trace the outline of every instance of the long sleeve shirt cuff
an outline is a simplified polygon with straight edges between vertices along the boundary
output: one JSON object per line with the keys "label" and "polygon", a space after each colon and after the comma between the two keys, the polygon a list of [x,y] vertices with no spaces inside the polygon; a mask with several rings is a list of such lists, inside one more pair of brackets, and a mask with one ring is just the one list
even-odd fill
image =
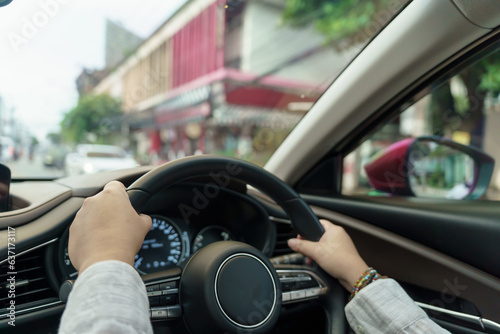
{"label": "long sleeve shirt cuff", "polygon": [[352,329],[358,334],[367,333],[409,333],[449,333],[430,319],[427,315],[407,294],[395,280],[391,279],[381,279],[370,284],[364,288],[349,302],[345,308],[346,317]]}
{"label": "long sleeve shirt cuff", "polygon": [[87,268],[78,278],[69,296],[67,304],[61,320],[59,334],[98,333],[119,334],[138,333],[153,333],[149,317],[149,305],[145,286],[139,274],[130,265],[120,261],[109,260],[96,263]]}

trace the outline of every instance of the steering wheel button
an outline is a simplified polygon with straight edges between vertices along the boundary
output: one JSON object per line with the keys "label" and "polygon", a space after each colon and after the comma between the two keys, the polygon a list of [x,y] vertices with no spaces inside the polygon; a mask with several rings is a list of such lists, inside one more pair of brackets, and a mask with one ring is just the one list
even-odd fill
{"label": "steering wheel button", "polygon": [[168,313],[167,308],[162,308],[164,309],[152,309],[151,312],[151,319],[158,320],[163,320],[168,318]]}
{"label": "steering wheel button", "polygon": [[309,275],[303,272],[293,272],[290,274],[294,277],[305,277],[309,276]]}
{"label": "steering wheel button", "polygon": [[178,288],[178,281],[170,281],[172,282],[167,282],[159,285],[159,289],[162,290],[169,290]]}
{"label": "steering wheel button", "polygon": [[160,301],[159,297],[148,297],[150,306],[158,306],[160,302]]}
{"label": "steering wheel button", "polygon": [[174,305],[178,303],[178,299],[176,294],[167,294],[169,295],[164,295],[160,297],[160,304],[163,305]]}
{"label": "steering wheel button", "polygon": [[152,285],[146,286],[146,291],[149,292],[156,291],[160,289],[159,285],[157,284]]}
{"label": "steering wheel button", "polygon": [[291,291],[291,300],[294,300],[306,298],[306,294],[304,290],[300,290],[302,291]]}
{"label": "steering wheel button", "polygon": [[160,291],[150,291],[148,292],[147,293],[148,297],[157,296],[159,296],[163,293]]}
{"label": "steering wheel button", "polygon": [[308,281],[303,281],[299,282],[299,288],[303,289],[314,288],[319,287],[319,284],[314,280],[310,280]]}
{"label": "steering wheel button", "polygon": [[305,290],[306,297],[314,297],[319,295],[321,291],[321,289],[319,288],[311,288],[313,289],[309,289]]}
{"label": "steering wheel button", "polygon": [[279,277],[280,281],[284,281],[291,278],[292,277],[290,273],[278,273],[278,279]]}
{"label": "steering wheel button", "polygon": [[168,317],[171,318],[177,318],[181,317],[182,313],[181,307],[180,305],[176,305],[174,306],[169,306],[167,309],[168,313]]}
{"label": "steering wheel button", "polygon": [[292,281],[290,282],[282,282],[281,285],[282,291],[290,291],[296,288],[297,287],[297,283]]}
{"label": "steering wheel button", "polygon": [[180,291],[176,288],[175,289],[171,289],[162,291],[163,296],[164,295],[172,294],[176,294]]}

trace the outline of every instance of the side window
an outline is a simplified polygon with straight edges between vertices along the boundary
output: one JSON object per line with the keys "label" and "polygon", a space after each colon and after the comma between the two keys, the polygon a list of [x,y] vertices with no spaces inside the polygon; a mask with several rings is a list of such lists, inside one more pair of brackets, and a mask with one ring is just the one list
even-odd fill
{"label": "side window", "polygon": [[430,85],[425,94],[414,103],[407,103],[398,116],[392,119],[374,132],[344,159],[342,193],[346,195],[356,195],[391,196],[395,195],[437,197],[456,199],[469,198],[495,200],[500,200],[500,45],[493,49],[483,53],[478,59],[447,79]]}

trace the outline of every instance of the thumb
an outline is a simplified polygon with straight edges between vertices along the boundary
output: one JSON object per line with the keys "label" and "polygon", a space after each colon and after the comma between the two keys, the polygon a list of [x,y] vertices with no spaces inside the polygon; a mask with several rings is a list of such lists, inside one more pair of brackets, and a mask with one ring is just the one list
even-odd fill
{"label": "thumb", "polygon": [[142,221],[145,228],[146,230],[147,228],[146,234],[151,229],[152,225],[152,220],[150,216],[144,214],[140,214],[140,217]]}
{"label": "thumb", "polygon": [[301,253],[307,257],[311,258],[311,259],[315,260],[317,251],[316,250],[318,246],[318,243],[302,239],[294,238],[288,240],[288,245],[293,251]]}

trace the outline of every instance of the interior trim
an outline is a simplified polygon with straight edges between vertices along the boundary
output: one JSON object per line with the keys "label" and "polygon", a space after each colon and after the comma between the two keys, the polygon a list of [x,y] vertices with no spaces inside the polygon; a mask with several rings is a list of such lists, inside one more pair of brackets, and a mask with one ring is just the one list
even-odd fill
{"label": "interior trim", "polygon": [[292,224],[291,220],[287,219],[279,218],[271,216],[269,216],[269,220],[273,222],[280,223]]}
{"label": "interior trim", "polygon": [[500,17],[498,14],[500,10],[500,2],[497,0],[484,0],[480,1],[462,0],[452,0],[457,7],[470,22],[480,27],[492,29],[499,25],[500,25]]}
{"label": "interior trim", "polygon": [[[43,304],[38,306],[32,307],[25,309],[20,310],[16,310],[16,316],[25,314],[37,311],[59,305],[64,304],[62,301],[56,301],[51,303]],[[7,313],[5,314],[0,314],[0,320],[4,319],[9,318],[9,314]]]}
{"label": "interior trim", "polygon": [[485,331],[484,323],[488,324],[489,326],[494,327],[500,330],[500,324],[490,320],[476,316],[471,315],[464,313],[450,310],[434,306],[419,302],[415,302],[418,306],[426,310],[434,311],[446,314],[455,317],[477,321],[479,326]]}
{"label": "interior trim", "polygon": [[[48,245],[57,241],[58,239],[59,238],[55,238],[53,239],[48,241],[20,252],[14,255],[17,257],[21,256],[32,251]],[[8,259],[8,257],[1,260],[0,261],[0,265],[7,261]]]}
{"label": "interior trim", "polygon": [[485,324],[491,327],[493,327],[497,330],[500,331],[500,324],[492,321],[488,319],[482,318],[481,320],[484,326],[484,324]]}
{"label": "interior trim", "polygon": [[[11,196],[19,202],[21,198],[23,202],[28,203],[27,207],[0,213],[0,229],[11,227],[16,227],[21,225],[27,221],[33,220],[48,212],[71,197],[72,193],[70,188],[61,185],[53,182],[21,182],[19,183],[13,182],[10,188]],[[22,215],[23,219],[19,219]]]}
{"label": "interior trim", "polygon": [[310,206],[319,217],[327,219],[345,228],[355,243],[360,254],[370,265],[386,275],[398,280],[436,291],[441,292],[441,298],[436,301],[436,305],[445,305],[447,300],[458,296],[473,303],[486,318],[500,321],[500,314],[494,312],[498,307],[498,300],[500,300],[500,279],[471,266],[418,243],[396,234],[345,215],[330,211],[319,207]]}
{"label": "interior trim", "polygon": [[477,324],[482,327],[481,320],[481,318],[477,316],[472,315],[454,311],[434,306],[419,302],[415,302],[418,306],[426,310],[434,311],[447,314],[455,317],[467,319],[477,321]]}

